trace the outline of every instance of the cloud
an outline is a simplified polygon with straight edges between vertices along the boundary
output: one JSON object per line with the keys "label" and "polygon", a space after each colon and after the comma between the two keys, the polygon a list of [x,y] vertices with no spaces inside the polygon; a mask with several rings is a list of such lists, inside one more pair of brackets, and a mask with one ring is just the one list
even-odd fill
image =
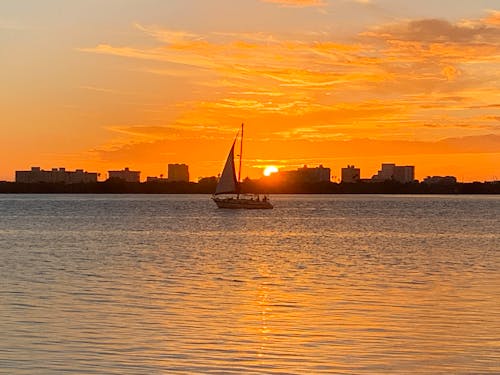
{"label": "cloud", "polygon": [[500,109],[500,103],[493,103],[495,104],[478,105],[474,106],[470,106],[469,109],[491,109]]}
{"label": "cloud", "polygon": [[188,124],[178,122],[173,124],[162,126],[141,125],[125,126],[113,125],[105,127],[107,130],[125,137],[124,142],[114,143],[108,147],[112,149],[118,147],[129,144],[131,140],[135,143],[139,143],[163,140],[177,141],[187,138],[210,139],[224,139],[228,134],[233,135],[234,131],[234,127],[226,128],[220,126],[197,124],[192,123]]}
{"label": "cloud", "polygon": [[[436,139],[450,134],[467,135],[498,129],[498,107],[493,106],[499,101],[500,25],[495,24],[496,14],[490,13],[487,18],[461,21],[454,23],[442,20],[404,20],[371,28],[350,42],[341,43],[329,33],[291,34],[216,32],[201,34],[183,30],[174,30],[136,24],[135,28],[153,39],[156,44],[130,46],[101,44],[80,51],[137,60],[136,70],[161,75],[163,79],[181,78],[184,84],[198,89],[198,99],[182,103],[184,111],[175,119],[175,126],[217,126],[245,121],[261,124],[255,131],[260,137],[278,136],[318,142],[322,139],[348,139],[370,135],[374,139]],[[150,139],[190,138],[189,133],[168,127],[160,132],[148,132]],[[129,130],[130,136],[144,139],[137,129]],[[201,129],[200,133],[215,135]]]}
{"label": "cloud", "polygon": [[465,20],[454,24],[448,21],[440,19],[430,19],[412,20],[379,26],[362,34],[366,36],[389,41],[408,41],[428,43],[488,43],[497,44],[500,37],[500,29],[494,21],[499,17],[495,15],[485,20]]}
{"label": "cloud", "polygon": [[[407,155],[441,155],[464,154],[480,154],[489,153],[497,155],[500,148],[500,135],[489,134],[480,136],[449,138],[433,141],[410,141],[402,139],[386,140],[380,140],[365,138],[356,138],[349,140],[330,138],[317,139],[314,143],[307,139],[274,138],[269,140],[248,139],[246,143],[247,149],[252,149],[252,160],[275,158],[273,160],[291,161],[290,149],[294,150],[293,157],[300,159],[327,160],[333,157],[351,157],[356,158]],[[108,149],[101,149],[94,151],[105,161],[138,160],[154,162],[158,161],[159,155],[165,154],[165,150],[175,154],[184,154],[188,161],[196,160],[214,168],[214,174],[218,169],[232,139],[232,134],[222,138],[212,138],[209,143],[206,139],[200,139],[195,136],[185,139],[178,139],[172,138],[143,142],[138,142]],[[202,162],[193,154],[189,155],[185,154],[186,145],[204,156]]]}
{"label": "cloud", "polygon": [[491,25],[500,26],[500,11],[499,11],[494,10],[490,11],[488,16],[483,20],[485,24]]}
{"label": "cloud", "polygon": [[98,87],[90,85],[83,85],[85,86],[80,86],[78,87],[79,89],[91,91],[105,94],[124,95],[134,95],[137,93],[125,91],[102,87]]}
{"label": "cloud", "polygon": [[[196,34],[139,26],[138,29],[147,33],[166,45],[149,48],[140,48],[125,46],[114,46],[107,44],[102,44],[89,48],[81,48],[80,51],[162,62],[218,72],[222,76],[231,80],[233,84],[243,81],[252,82],[251,76],[264,81],[273,80],[273,85],[310,88],[332,86],[340,83],[371,79],[380,80],[379,72],[369,69],[371,59],[357,54],[359,46],[329,42],[307,41],[282,39],[275,36],[261,33],[249,34],[250,33],[236,34],[210,33],[202,37]],[[252,91],[257,91],[260,81],[253,87],[246,87]],[[359,73],[360,65],[366,69]]]}

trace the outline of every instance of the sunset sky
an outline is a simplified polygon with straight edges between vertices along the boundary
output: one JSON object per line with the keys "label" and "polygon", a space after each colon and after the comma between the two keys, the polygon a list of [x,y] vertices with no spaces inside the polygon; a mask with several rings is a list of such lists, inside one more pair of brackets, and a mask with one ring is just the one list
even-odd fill
{"label": "sunset sky", "polygon": [[126,167],[143,171],[140,177],[165,175],[167,163],[188,163],[192,180],[219,173],[241,122],[247,124],[243,176],[260,177],[265,166],[274,165],[283,170],[322,164],[332,169],[332,176],[340,177],[340,168],[352,163],[360,168],[363,179],[374,175],[382,162],[416,165],[416,177],[421,179],[428,175],[455,175],[461,181],[500,179],[500,2],[496,0],[116,0],[7,0],[0,2],[0,180],[14,180],[14,170],[26,170],[32,166],[78,168],[99,172],[104,179],[108,170]]}

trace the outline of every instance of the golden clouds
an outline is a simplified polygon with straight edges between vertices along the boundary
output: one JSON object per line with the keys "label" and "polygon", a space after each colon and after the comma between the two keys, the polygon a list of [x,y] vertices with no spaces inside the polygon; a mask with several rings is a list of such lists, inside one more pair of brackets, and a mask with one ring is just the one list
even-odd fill
{"label": "golden clouds", "polygon": [[484,23],[491,25],[496,25],[496,26],[500,25],[500,11],[490,11],[490,12],[489,16],[484,19]]}
{"label": "golden clouds", "polygon": [[[491,13],[489,17],[478,20],[465,20],[455,23],[442,20],[406,20],[371,28],[347,42],[338,41],[333,34],[323,33],[296,34],[213,32],[201,34],[183,30],[172,30],[135,24],[136,29],[153,39],[148,45],[118,46],[105,43],[81,51],[130,59],[140,62],[142,72],[177,78],[197,94],[190,100],[177,103],[178,107],[183,109],[173,122],[149,127],[114,127],[113,131],[129,136],[137,142],[137,149],[146,152],[143,144],[167,145],[172,150],[186,149],[176,143],[193,144],[196,150],[204,149],[199,142],[205,137],[224,143],[224,138],[231,138],[232,133],[224,133],[224,128],[244,121],[252,124],[253,137],[263,140],[272,138],[279,149],[262,143],[261,159],[272,159],[271,155],[280,150],[279,160],[299,154],[302,159],[318,159],[339,150],[339,145],[330,142],[368,138],[373,139],[372,153],[389,151],[383,142],[390,141],[404,145],[401,139],[425,141],[455,136],[473,136],[499,131],[497,105],[500,101],[500,25],[494,22],[498,15]],[[113,151],[112,155],[122,155],[124,149],[130,154],[135,147],[128,146],[122,150]],[[198,130],[199,137],[189,132],[189,128]],[[392,152],[401,152],[392,143]],[[415,154],[420,143],[413,143]]]}
{"label": "golden clouds", "polygon": [[[91,52],[169,63],[213,71],[224,78],[226,86],[246,88],[245,92],[269,91],[274,92],[278,90],[266,90],[269,86],[282,88],[321,89],[328,90],[340,85],[350,87],[355,86],[357,82],[368,85],[394,79],[397,72],[400,81],[402,71],[398,71],[397,65],[412,64],[416,74],[422,73],[421,78],[430,78],[429,72],[434,71],[433,78],[444,77],[449,80],[456,78],[461,69],[454,65],[458,63],[485,62],[498,62],[499,53],[500,28],[485,22],[478,21],[454,24],[440,20],[418,20],[378,27],[361,34],[356,44],[342,44],[324,37],[320,40],[314,40],[311,36],[291,39],[264,33],[247,34],[225,33],[212,33],[201,35],[183,31],[168,30],[136,25],[138,29],[154,38],[163,45],[151,48],[118,47],[105,44],[81,50]],[[270,85],[265,84],[270,80]]]}
{"label": "golden clouds", "polygon": [[[212,33],[203,36],[189,33],[149,28],[138,25],[138,29],[156,38],[161,46],[147,48],[127,47],[115,47],[105,44],[83,51],[166,63],[167,72],[174,68],[183,71],[187,69],[207,73],[205,79],[190,77],[183,74],[187,81],[192,80],[197,86],[206,91],[206,99],[197,103],[198,110],[187,112],[179,119],[185,123],[191,120],[194,124],[201,119],[200,112],[204,113],[203,120],[213,122],[225,117],[252,119],[257,115],[279,114],[282,118],[288,116],[303,116],[308,113],[325,113],[332,102],[328,97],[330,90],[339,90],[339,86],[360,85],[367,81],[378,82],[386,79],[385,73],[376,67],[372,67],[372,59],[357,54],[360,48],[355,45],[345,45],[328,41],[285,39],[263,33],[251,34],[234,34]],[[143,69],[152,72],[160,72],[164,69]],[[279,128],[285,124],[281,121],[275,125]]]}
{"label": "golden clouds", "polygon": [[[262,97],[273,96],[284,105],[292,99],[308,101],[313,108],[316,101],[315,95],[308,94],[319,90],[319,95],[324,95],[326,91],[340,85],[355,84],[369,81],[378,82],[385,80],[387,75],[374,64],[374,59],[359,53],[359,46],[324,41],[287,39],[261,33],[253,34],[234,34],[212,33],[203,36],[180,32],[138,26],[139,29],[156,38],[159,42],[167,44],[151,48],[115,47],[104,43],[93,48],[82,49],[82,51],[168,63],[171,68],[173,64],[181,68],[196,68],[215,73],[220,77],[215,81],[197,81],[200,86],[218,87],[221,91],[230,88],[232,95],[248,96],[250,92],[256,98],[258,93],[262,93]],[[268,108],[265,103],[261,105],[245,106],[253,109]],[[227,107],[227,101],[234,101],[231,97],[222,99],[221,106]]]}
{"label": "golden clouds", "polygon": [[395,40],[416,41],[424,43],[440,42],[463,43],[490,43],[497,44],[500,33],[500,29],[490,22],[486,22],[483,20],[465,20],[455,24],[442,19],[424,19],[422,20],[413,20],[380,26],[369,32],[364,33],[364,35],[370,36],[387,40]]}

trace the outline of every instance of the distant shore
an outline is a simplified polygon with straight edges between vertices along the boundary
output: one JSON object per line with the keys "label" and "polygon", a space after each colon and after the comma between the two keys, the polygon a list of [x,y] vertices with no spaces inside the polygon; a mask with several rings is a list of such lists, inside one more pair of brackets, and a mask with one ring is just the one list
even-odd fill
{"label": "distant shore", "polygon": [[[356,183],[338,183],[328,182],[304,184],[271,185],[262,183],[258,181],[247,180],[242,185],[242,191],[265,194],[500,194],[500,182],[482,182],[443,184],[430,184],[416,182],[404,184],[392,181],[373,183],[362,182]],[[0,194],[212,194],[215,190],[215,183],[173,182],[155,182],[129,183],[122,181],[108,181],[103,182],[80,184],[62,184],[40,183],[33,184],[10,182],[0,182]]]}

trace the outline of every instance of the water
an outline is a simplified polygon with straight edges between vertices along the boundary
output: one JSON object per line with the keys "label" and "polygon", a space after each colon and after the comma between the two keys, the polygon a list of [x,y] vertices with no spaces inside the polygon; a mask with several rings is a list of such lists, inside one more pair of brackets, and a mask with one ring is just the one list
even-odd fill
{"label": "water", "polygon": [[0,201],[0,373],[11,374],[319,374],[500,373],[500,196],[274,196],[275,210],[249,211],[218,210],[207,196],[180,196],[2,195]]}

